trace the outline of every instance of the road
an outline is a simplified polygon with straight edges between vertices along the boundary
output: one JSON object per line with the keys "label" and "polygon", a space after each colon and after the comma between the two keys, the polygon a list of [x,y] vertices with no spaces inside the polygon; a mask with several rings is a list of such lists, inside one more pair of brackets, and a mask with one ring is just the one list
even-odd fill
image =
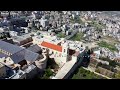
{"label": "road", "polygon": [[71,61],[66,62],[64,65],[58,72],[54,78],[61,79],[63,79],[66,75],[72,71],[71,69],[72,69],[76,62],[75,60],[71,60]]}

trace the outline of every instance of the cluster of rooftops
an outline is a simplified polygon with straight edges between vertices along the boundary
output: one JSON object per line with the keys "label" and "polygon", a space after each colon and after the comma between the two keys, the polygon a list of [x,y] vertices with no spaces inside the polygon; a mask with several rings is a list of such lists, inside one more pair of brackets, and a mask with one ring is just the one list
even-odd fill
{"label": "cluster of rooftops", "polygon": [[23,47],[18,46],[5,42],[0,40],[0,55],[1,59],[3,56],[8,57],[9,57],[15,62],[13,63],[17,63],[23,60],[32,61],[32,62],[36,60],[37,57],[38,59],[39,54],[36,53],[31,51],[31,50],[23,48]]}

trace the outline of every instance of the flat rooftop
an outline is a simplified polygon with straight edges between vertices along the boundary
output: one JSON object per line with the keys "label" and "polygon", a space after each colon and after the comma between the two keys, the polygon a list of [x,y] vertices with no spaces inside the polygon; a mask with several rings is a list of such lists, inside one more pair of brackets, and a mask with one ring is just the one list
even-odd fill
{"label": "flat rooftop", "polygon": [[20,36],[14,36],[11,38],[15,41],[18,41],[19,42],[31,37],[32,34],[35,34],[33,33],[27,33],[29,34],[25,34]]}
{"label": "flat rooftop", "polygon": [[32,64],[33,65],[29,65],[24,71],[24,72],[29,73],[31,71],[36,68],[36,66]]}
{"label": "flat rooftop", "polygon": [[24,40],[22,37],[14,36],[11,38],[15,41],[18,41],[19,42]]}
{"label": "flat rooftop", "polygon": [[27,48],[29,50],[36,53],[37,52],[41,51],[42,52],[41,46],[40,48],[36,43],[35,45],[33,45]]}
{"label": "flat rooftop", "polygon": [[51,35],[47,34],[49,35],[41,34],[39,35],[34,36],[34,38],[36,38],[42,41],[51,42],[49,43],[53,42],[52,43],[57,45],[59,43],[62,41],[63,41],[63,39],[56,37],[58,36]]}

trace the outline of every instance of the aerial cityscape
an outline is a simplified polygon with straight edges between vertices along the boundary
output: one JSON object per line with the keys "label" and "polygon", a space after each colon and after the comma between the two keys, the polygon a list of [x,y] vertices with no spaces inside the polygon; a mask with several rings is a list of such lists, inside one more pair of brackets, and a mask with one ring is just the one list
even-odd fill
{"label": "aerial cityscape", "polygon": [[0,79],[120,79],[120,11],[0,11]]}

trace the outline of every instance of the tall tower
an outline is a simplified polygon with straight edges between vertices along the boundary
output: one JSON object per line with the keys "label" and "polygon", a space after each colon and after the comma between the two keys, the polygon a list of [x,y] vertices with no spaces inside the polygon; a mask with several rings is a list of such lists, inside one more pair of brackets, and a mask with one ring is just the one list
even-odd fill
{"label": "tall tower", "polygon": [[62,48],[63,46],[62,51],[62,62],[66,63],[68,61],[69,53],[69,49],[68,51],[69,48],[68,43],[65,41],[63,41]]}

